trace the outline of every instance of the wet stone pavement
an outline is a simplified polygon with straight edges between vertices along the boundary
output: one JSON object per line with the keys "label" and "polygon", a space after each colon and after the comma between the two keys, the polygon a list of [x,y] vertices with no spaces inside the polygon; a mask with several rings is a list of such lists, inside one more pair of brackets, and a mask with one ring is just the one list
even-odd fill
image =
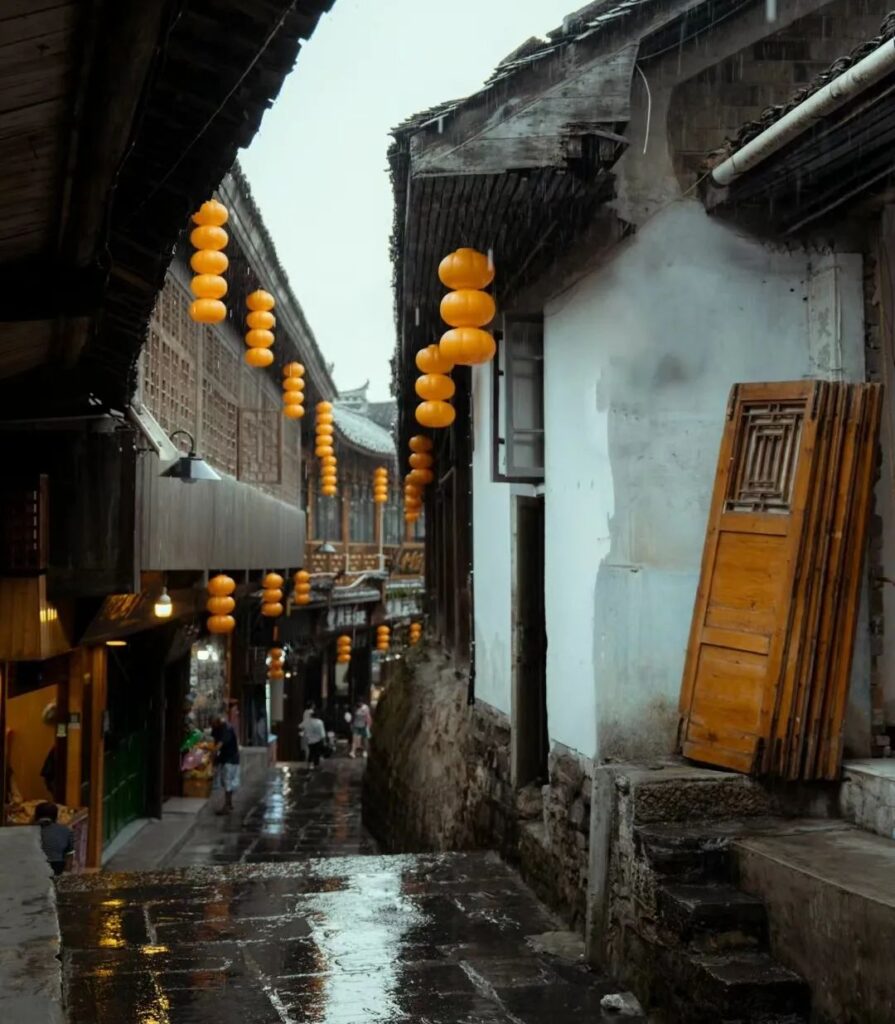
{"label": "wet stone pavement", "polygon": [[313,778],[290,766],[275,769],[264,793],[247,796],[231,818],[206,820],[175,860],[185,865],[154,872],[71,876],[58,889],[69,1024],[407,1024],[551,1024],[619,1019],[601,1015],[600,998],[614,989],[574,959],[574,944],[510,869],[492,854],[380,856],[359,822],[360,763],[335,760]]}

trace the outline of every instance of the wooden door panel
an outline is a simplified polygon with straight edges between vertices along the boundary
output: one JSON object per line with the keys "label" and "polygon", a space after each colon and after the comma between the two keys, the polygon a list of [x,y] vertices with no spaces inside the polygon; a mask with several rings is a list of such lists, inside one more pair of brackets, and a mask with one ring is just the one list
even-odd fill
{"label": "wooden door panel", "polygon": [[720,454],[681,694],[681,749],[686,756],[741,771],[754,771],[765,746],[776,701],[775,683],[786,654],[789,597],[798,559],[804,514],[810,498],[818,411],[825,399],[825,386],[817,382],[796,382],[789,385],[744,385],[733,388]]}
{"label": "wooden door panel", "polygon": [[791,384],[745,385],[733,389],[721,446],[681,692],[680,750],[692,759],[745,772],[764,772],[790,779],[837,779],[842,758],[842,735],[860,595],[876,454],[881,392],[879,385],[797,381]]}

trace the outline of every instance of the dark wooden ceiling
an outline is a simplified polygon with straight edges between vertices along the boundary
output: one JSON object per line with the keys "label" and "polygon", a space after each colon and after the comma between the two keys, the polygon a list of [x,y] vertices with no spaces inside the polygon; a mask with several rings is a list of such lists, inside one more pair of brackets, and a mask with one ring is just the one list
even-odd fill
{"label": "dark wooden ceiling", "polygon": [[8,416],[32,409],[36,394],[46,411],[71,411],[90,401],[101,407],[123,407],[133,390],[137,357],[145,337],[148,320],[177,239],[193,209],[214,191],[234,162],[238,149],[249,143],[295,61],[300,47],[334,0],[147,0],[133,4],[110,0],[5,0],[0,7],[0,268],[0,400]]}

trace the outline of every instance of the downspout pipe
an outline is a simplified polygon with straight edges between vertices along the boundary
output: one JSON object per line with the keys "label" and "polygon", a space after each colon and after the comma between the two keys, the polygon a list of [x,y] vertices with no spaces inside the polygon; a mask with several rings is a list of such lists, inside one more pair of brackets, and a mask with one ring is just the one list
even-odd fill
{"label": "downspout pipe", "polygon": [[713,183],[722,187],[729,185],[742,175],[781,149],[819,120],[848,102],[895,70],[895,40],[890,39],[790,111],[714,169],[712,173]]}

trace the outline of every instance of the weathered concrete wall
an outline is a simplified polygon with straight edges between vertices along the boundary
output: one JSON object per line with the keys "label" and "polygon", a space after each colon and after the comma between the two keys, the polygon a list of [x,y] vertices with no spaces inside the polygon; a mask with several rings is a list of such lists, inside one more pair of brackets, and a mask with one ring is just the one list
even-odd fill
{"label": "weathered concrete wall", "polygon": [[893,980],[890,940],[895,931],[895,887],[892,883],[895,855],[891,841],[854,830],[833,827],[829,830],[799,835],[759,836],[740,839],[734,847],[742,889],[761,898],[769,912],[772,951],[779,960],[802,975],[811,986],[816,1022],[826,1024],[888,1024],[895,1019],[895,984]]}
{"label": "weathered concrete wall", "polygon": [[10,1024],[62,1024],[61,964],[59,960],[60,938],[52,873],[40,846],[39,833],[36,827],[0,827],[0,943],[0,1021]]}
{"label": "weathered concrete wall", "polygon": [[[864,377],[860,257],[812,256],[801,250],[775,249],[708,217],[700,204],[681,200],[654,216],[612,259],[547,306],[545,328],[548,704],[551,736],[598,759],[651,757],[674,749],[677,701],[725,407],[731,385],[738,381],[785,380],[813,376]],[[862,679],[866,672],[866,641],[858,646]]]}

